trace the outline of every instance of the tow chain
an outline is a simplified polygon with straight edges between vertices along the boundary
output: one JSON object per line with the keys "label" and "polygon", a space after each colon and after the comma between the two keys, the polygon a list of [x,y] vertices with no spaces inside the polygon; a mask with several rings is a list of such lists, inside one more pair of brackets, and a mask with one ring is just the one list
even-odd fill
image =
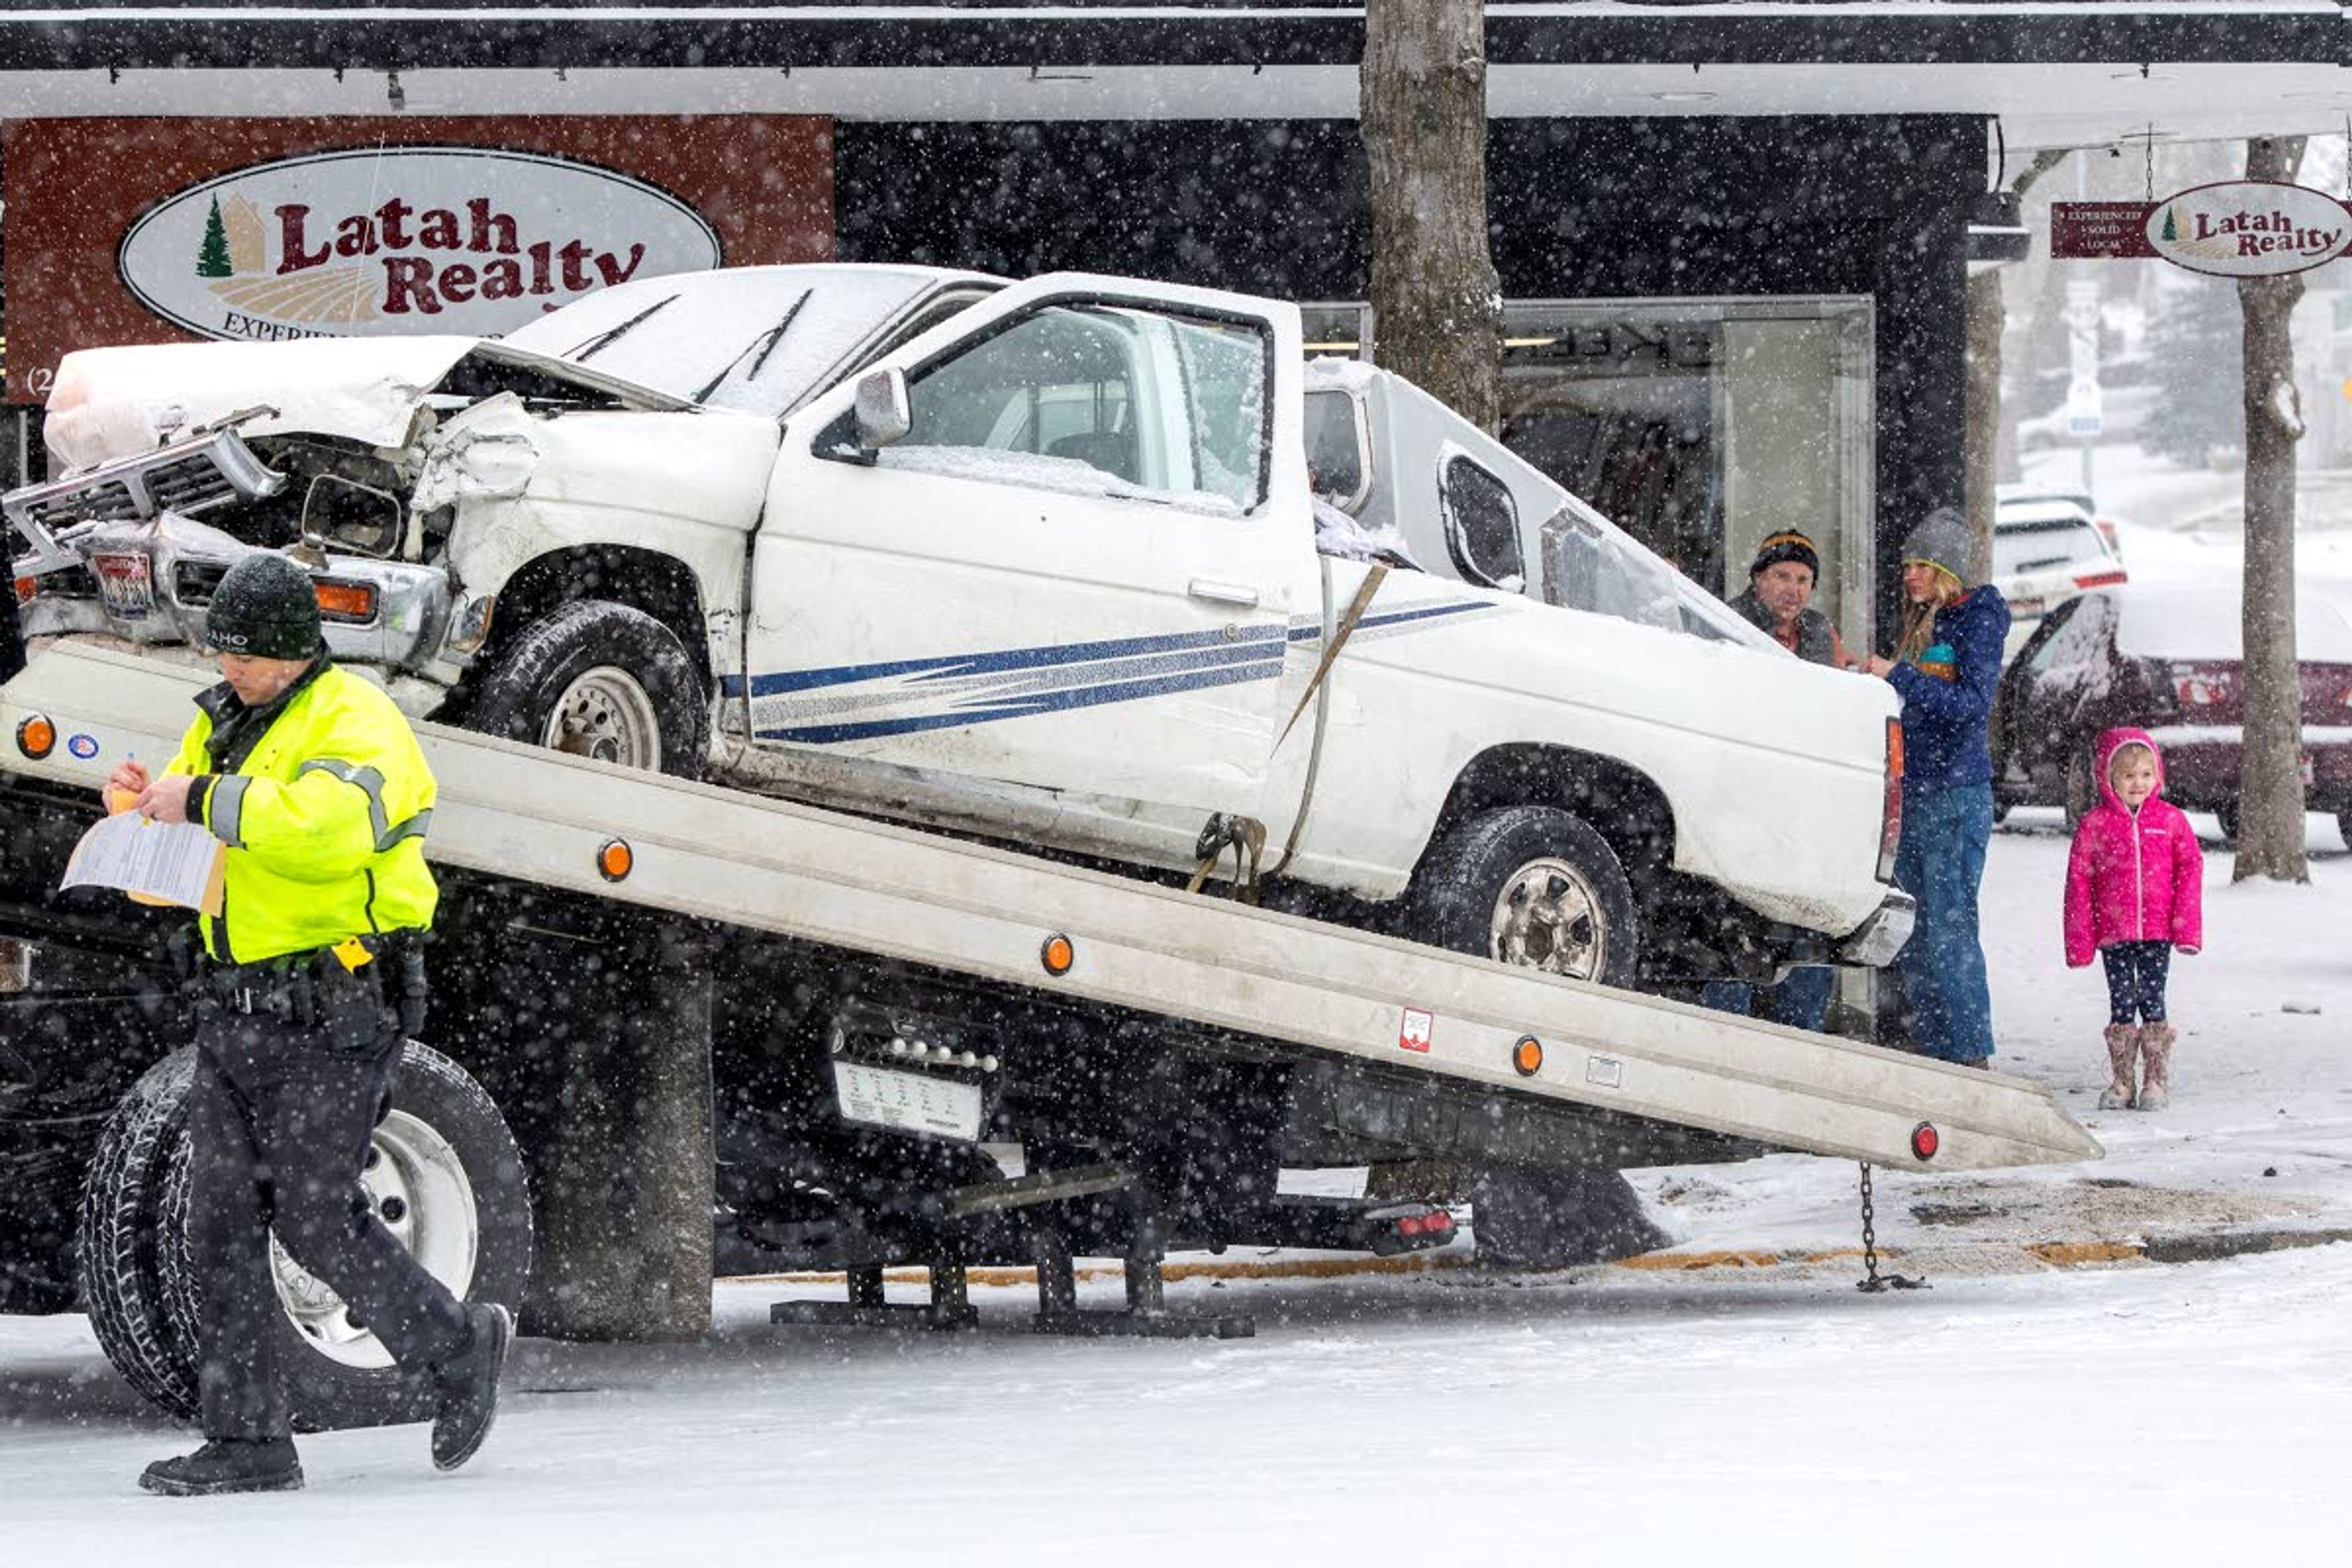
{"label": "tow chain", "polygon": [[1883,1276],[1879,1273],[1874,1230],[1874,1215],[1871,1164],[1863,1161],[1860,1164],[1860,1187],[1863,1247],[1866,1275],[1857,1285],[1858,1289],[1866,1293],[1877,1293],[1891,1289],[1922,1289],[1930,1288],[1926,1279],[1893,1274]]}

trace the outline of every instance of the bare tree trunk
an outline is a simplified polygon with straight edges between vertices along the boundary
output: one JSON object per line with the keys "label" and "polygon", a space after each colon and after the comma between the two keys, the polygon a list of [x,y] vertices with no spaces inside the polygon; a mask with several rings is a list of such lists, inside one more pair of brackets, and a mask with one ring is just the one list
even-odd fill
{"label": "bare tree trunk", "polygon": [[[2002,341],[2007,321],[2001,269],[1993,267],[1967,279],[1965,338],[1966,388],[1965,437],[1966,509],[1972,537],[1969,565],[1972,582],[1990,577],[2001,427]],[[2068,154],[2067,150],[2042,150],[2009,187],[2020,197]]]}
{"label": "bare tree trunk", "polygon": [[1477,0],[1369,0],[1360,80],[1360,124],[1370,171],[1371,279],[1375,358],[1485,428],[1495,429],[1499,416],[1501,300],[1488,241],[1484,7]]}
{"label": "bare tree trunk", "polygon": [[[2296,509],[2295,444],[2305,431],[2294,384],[2290,316],[2305,288],[2300,274],[2238,280],[2243,326],[2244,547],[2242,616],[2244,711],[2240,835],[2232,878],[2307,882],[2305,840],[2300,688],[2296,646],[2294,539]],[[2256,138],[2248,142],[2246,179],[2292,182],[2303,158],[2304,139]]]}

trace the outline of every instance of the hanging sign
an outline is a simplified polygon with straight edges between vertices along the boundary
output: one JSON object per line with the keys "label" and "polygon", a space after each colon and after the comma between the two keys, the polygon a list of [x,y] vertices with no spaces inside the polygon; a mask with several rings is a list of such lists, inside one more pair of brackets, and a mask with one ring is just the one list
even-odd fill
{"label": "hanging sign", "polygon": [[593,290],[631,279],[718,266],[721,251],[712,226],[688,205],[641,179],[559,157],[480,147],[356,148],[282,160],[208,179],[163,199],[132,225],[117,260],[125,287],[154,313],[206,337],[257,339],[382,332],[498,333]]}
{"label": "hanging sign", "polygon": [[2194,187],[2154,203],[2057,203],[2053,207],[2051,255],[2055,258],[2160,258],[2199,273],[2231,278],[2279,276],[2318,267],[2352,249],[2352,209],[2318,190],[2280,182],[2235,181]]}

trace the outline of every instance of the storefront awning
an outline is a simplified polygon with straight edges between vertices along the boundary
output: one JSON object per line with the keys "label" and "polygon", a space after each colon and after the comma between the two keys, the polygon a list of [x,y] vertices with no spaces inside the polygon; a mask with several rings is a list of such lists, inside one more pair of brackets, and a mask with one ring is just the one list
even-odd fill
{"label": "storefront awning", "polygon": [[[821,113],[849,119],[962,121],[1352,118],[1362,7],[1306,0],[1234,0],[1194,5],[1060,0],[1056,4],[930,3],[544,5],[446,0],[424,5],[162,4],[0,8],[0,100],[10,116],[446,113]],[[1500,1],[1486,7],[1492,111],[1500,118],[1972,114],[2000,116],[2011,148],[2334,131],[2352,109],[2352,23],[2332,0],[2121,0],[1649,5]]]}

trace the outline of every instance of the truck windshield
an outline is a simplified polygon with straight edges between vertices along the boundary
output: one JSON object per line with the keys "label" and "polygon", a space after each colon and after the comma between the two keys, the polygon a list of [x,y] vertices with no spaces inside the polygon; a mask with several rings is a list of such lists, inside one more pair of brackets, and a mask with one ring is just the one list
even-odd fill
{"label": "truck windshield", "polygon": [[505,341],[519,347],[578,363],[683,399],[780,418],[798,404],[847,354],[937,281],[936,274],[884,268],[808,266],[745,268],[636,280],[595,293],[514,331]]}
{"label": "truck windshield", "polygon": [[1601,614],[1663,629],[1779,652],[1780,645],[1597,512],[1571,496],[1542,526],[1545,598],[1566,607]]}

